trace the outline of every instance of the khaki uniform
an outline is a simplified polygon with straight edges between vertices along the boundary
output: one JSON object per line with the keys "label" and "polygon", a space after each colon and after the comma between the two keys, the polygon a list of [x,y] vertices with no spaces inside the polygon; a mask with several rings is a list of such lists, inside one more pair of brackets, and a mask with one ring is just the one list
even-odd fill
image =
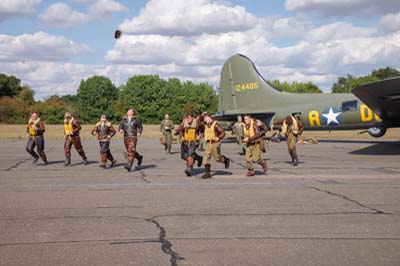
{"label": "khaki uniform", "polygon": [[282,125],[281,130],[281,134],[285,136],[287,138],[287,142],[288,152],[290,155],[292,159],[292,164],[296,166],[298,162],[298,158],[296,149],[297,137],[302,134],[303,126],[300,121],[298,121],[295,117],[291,116],[291,120],[292,120],[291,124],[287,124],[285,119],[274,122],[274,124],[278,125]]}
{"label": "khaki uniform", "polygon": [[169,153],[171,152],[172,141],[172,137],[173,123],[171,120],[167,120],[163,119],[160,125],[160,129],[162,133],[163,137],[163,143],[165,147],[165,151]]}
{"label": "khaki uniform", "polygon": [[[213,122],[209,125],[205,125],[205,126],[204,136],[206,144],[205,149],[205,165],[206,165],[210,164],[210,160],[212,156],[216,162],[224,163],[227,159],[225,156],[221,155],[221,144],[220,140],[224,138],[225,134],[224,130],[220,127],[217,121],[211,121]],[[218,141],[214,141],[217,136],[219,139]]]}
{"label": "khaki uniform", "polygon": [[246,125],[244,128],[244,137],[249,139],[249,140],[246,145],[246,164],[248,171],[249,171],[247,175],[249,176],[253,176],[254,174],[254,169],[253,162],[260,164],[263,168],[265,174],[267,171],[267,166],[265,161],[262,156],[260,130],[255,121],[252,119],[250,123],[250,125]]}
{"label": "khaki uniform", "polygon": [[296,149],[297,137],[300,133],[299,127],[297,119],[292,116],[292,123],[291,125],[287,125],[285,120],[283,123],[282,128],[282,134],[287,138],[287,142],[288,152],[293,160],[295,160],[298,158]]}
{"label": "khaki uniform", "polygon": [[239,146],[239,154],[243,155],[244,153],[245,155],[245,146],[242,141],[242,140],[244,136],[244,128],[245,124],[242,122],[236,122],[233,127],[233,132],[231,133],[235,134],[236,140]]}

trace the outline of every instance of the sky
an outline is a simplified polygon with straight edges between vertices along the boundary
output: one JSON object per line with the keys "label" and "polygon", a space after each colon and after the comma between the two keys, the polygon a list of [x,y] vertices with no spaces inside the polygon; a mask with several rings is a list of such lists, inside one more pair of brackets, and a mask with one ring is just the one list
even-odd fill
{"label": "sky", "polygon": [[[34,90],[36,99],[43,99],[51,95],[75,94],[81,80],[96,75],[108,76],[116,86],[124,85],[131,76],[145,74],[158,75],[165,79],[176,77],[184,81],[207,82],[218,89],[220,71],[225,60],[234,54],[241,53],[252,59],[260,73],[267,79],[272,80],[307,82],[312,81],[327,93],[338,77],[350,74],[357,76],[370,74],[371,70],[388,66],[400,69],[400,0],[278,0],[274,1],[232,0],[213,1],[209,0],[81,0],[59,1],[29,0],[1,0],[0,5],[0,73],[17,76]],[[122,37],[116,40],[113,33],[117,29],[122,30]]]}

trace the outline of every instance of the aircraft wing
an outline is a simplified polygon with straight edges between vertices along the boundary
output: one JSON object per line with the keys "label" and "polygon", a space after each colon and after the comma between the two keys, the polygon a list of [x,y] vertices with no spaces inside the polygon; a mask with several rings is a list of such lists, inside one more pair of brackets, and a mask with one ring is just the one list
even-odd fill
{"label": "aircraft wing", "polygon": [[352,90],[352,93],[356,96],[371,109],[384,121],[389,123],[400,124],[400,77],[396,77],[398,78],[394,78],[371,83],[366,84]]}

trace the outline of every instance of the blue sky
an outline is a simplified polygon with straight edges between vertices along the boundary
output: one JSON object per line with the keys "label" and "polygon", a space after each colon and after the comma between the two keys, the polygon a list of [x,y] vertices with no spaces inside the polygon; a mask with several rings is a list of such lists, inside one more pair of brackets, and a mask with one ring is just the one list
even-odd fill
{"label": "blue sky", "polygon": [[[243,53],[252,59],[265,78],[286,81],[312,81],[327,92],[338,77],[347,74],[364,75],[376,68],[389,66],[400,68],[400,2],[392,0],[381,1],[375,0],[301,0],[265,1],[237,0],[233,1],[189,0],[176,1],[164,0],[143,1],[113,0],[78,0],[62,1],[26,0],[5,0],[0,3],[0,66],[3,73],[16,76],[35,90],[38,100],[53,94],[75,94],[80,81],[94,75],[106,75],[118,86],[125,83],[130,76],[138,74],[157,74],[164,78],[176,77],[197,82],[207,82],[218,88],[220,69],[227,58],[236,53]],[[112,37],[116,28],[123,30],[122,38],[116,40]]]}

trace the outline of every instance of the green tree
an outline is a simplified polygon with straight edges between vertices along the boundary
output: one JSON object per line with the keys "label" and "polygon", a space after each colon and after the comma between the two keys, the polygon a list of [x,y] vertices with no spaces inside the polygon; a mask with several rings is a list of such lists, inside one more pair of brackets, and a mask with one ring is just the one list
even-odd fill
{"label": "green tree", "polygon": [[381,68],[376,70],[372,70],[370,74],[365,76],[355,77],[349,74],[347,76],[338,78],[337,82],[333,84],[331,89],[333,93],[350,93],[352,89],[356,88],[364,84],[388,78],[400,76],[400,72],[396,69],[389,67]]}
{"label": "green tree", "polygon": [[84,122],[95,123],[99,118],[100,114],[105,114],[112,120],[114,119],[115,109],[115,102],[118,97],[118,89],[114,85],[109,78],[101,76],[93,76],[86,80],[82,80],[79,87],[77,94],[78,104],[78,108],[80,119]]}
{"label": "green tree", "polygon": [[19,107],[20,103],[17,99],[6,96],[2,97],[0,97],[0,122],[3,123],[15,124],[20,123],[24,123],[23,118],[22,118],[24,114],[22,108]]}
{"label": "green tree", "polygon": [[65,102],[66,103],[67,103],[76,108],[78,108],[78,97],[79,96],[75,95],[67,94],[69,95],[65,95],[61,96],[61,100]]}
{"label": "green tree", "polygon": [[377,77],[368,75],[368,76],[359,77],[355,77],[349,74],[345,77],[339,77],[337,82],[333,84],[331,89],[333,93],[351,93],[351,90],[360,86],[366,83],[367,83],[379,80]]}
{"label": "green tree", "polygon": [[17,99],[21,101],[22,104],[26,107],[27,107],[34,104],[35,103],[34,96],[35,93],[29,86],[25,85],[22,88],[22,89],[16,97]]}
{"label": "green tree", "polygon": [[397,69],[389,67],[385,67],[387,68],[381,68],[377,70],[373,70],[370,75],[379,79],[380,80],[394,77],[398,77],[400,76],[400,72]]}
{"label": "green tree", "polygon": [[34,111],[38,112],[43,120],[48,124],[62,124],[64,119],[65,112],[76,113],[76,109],[69,104],[64,101],[57,95],[53,95],[29,107],[28,111]]}
{"label": "green tree", "polygon": [[149,75],[132,76],[122,88],[119,95],[120,109],[121,107],[124,114],[128,108],[135,108],[138,112],[138,116],[146,123],[153,123],[159,120],[159,116],[164,108],[163,104],[168,104],[168,101],[164,99],[169,96],[164,89],[166,82],[157,76]]}
{"label": "green tree", "polygon": [[205,83],[195,84],[191,82],[186,82],[182,84],[179,79],[173,78],[166,81],[157,76],[149,75],[144,75],[131,77],[125,85],[121,87],[119,97],[118,106],[122,113],[125,113],[128,108],[136,108],[140,117],[144,123],[158,123],[163,117],[165,113],[169,113],[172,119],[177,122],[181,120],[184,113],[190,111],[198,114],[203,111],[207,111],[211,113],[217,111],[217,97],[215,92],[212,87]]}
{"label": "green tree", "polygon": [[298,82],[289,83],[285,81],[283,82],[282,82],[278,80],[274,80],[272,81],[268,81],[272,86],[283,91],[289,92],[292,93],[322,93],[322,91],[316,85],[311,82],[304,83]]}
{"label": "green tree", "polygon": [[12,98],[13,97],[17,96],[22,89],[21,85],[20,84],[20,79],[19,79],[14,76],[10,76],[3,74],[0,73],[0,97],[2,97],[7,96]]}

